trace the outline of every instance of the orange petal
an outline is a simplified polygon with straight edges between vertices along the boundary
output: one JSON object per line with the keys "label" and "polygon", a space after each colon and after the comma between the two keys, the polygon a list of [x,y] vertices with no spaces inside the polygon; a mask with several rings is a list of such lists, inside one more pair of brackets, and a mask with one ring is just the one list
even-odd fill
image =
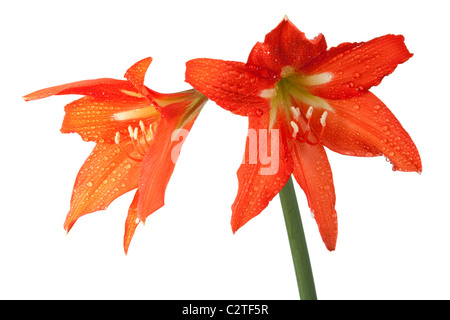
{"label": "orange petal", "polygon": [[321,236],[328,250],[333,251],[336,245],[338,228],[337,219],[337,215],[335,209],[335,193],[331,169],[328,160],[325,150],[322,145],[310,145],[306,143],[295,142],[292,154],[294,161],[294,177],[304,191],[306,195],[310,209],[318,225]]}
{"label": "orange petal", "polygon": [[152,58],[148,57],[139,61],[129,68],[125,74],[124,77],[129,80],[138,91],[139,92],[143,94],[148,94],[144,85],[145,76],[149,66],[152,62]]}
{"label": "orange petal", "polygon": [[[411,171],[422,172],[422,166],[419,153],[412,139],[391,111],[373,94],[368,92],[361,96],[345,100],[327,100],[336,112],[329,112],[326,121],[326,125],[322,141],[323,144],[332,150],[343,154],[368,157],[384,154],[391,161],[394,170],[405,171]],[[316,119],[312,121],[313,127],[316,132],[321,129],[318,118],[320,114],[315,114]]]}
{"label": "orange petal", "polygon": [[23,97],[27,101],[40,99],[56,95],[63,95],[72,94],[83,95],[100,98],[108,97],[110,99],[120,99],[131,97],[123,92],[125,91],[135,91],[135,88],[128,81],[105,78],[88,80],[79,81],[47,88],[31,93]]}
{"label": "orange petal", "polygon": [[[89,213],[101,210],[105,210],[112,201],[123,194],[133,189],[137,188],[139,175],[140,163],[130,160],[120,149],[117,145],[104,143],[96,145],[94,149],[81,168],[76,179],[72,195],[70,210],[65,220],[64,227],[68,232],[79,217]],[[122,147],[131,154],[134,150],[130,142],[124,141]]]}
{"label": "orange petal", "polygon": [[288,180],[293,170],[293,162],[288,153],[287,146],[284,135],[279,128],[277,122],[273,128],[269,131],[269,112],[260,117],[249,117],[249,133],[246,142],[246,147],[244,161],[238,170],[237,174],[239,185],[237,196],[232,206],[232,217],[231,221],[232,231],[235,232],[247,222],[262,212],[273,198],[279,193]]}
{"label": "orange petal", "polygon": [[124,248],[125,254],[127,254],[130,243],[137,227],[140,222],[140,221],[137,216],[137,207],[139,196],[139,191],[137,190],[134,197],[129,209],[125,224],[124,244]]}
{"label": "orange petal", "polygon": [[360,95],[381,82],[383,78],[393,72],[398,65],[408,60],[412,55],[405,45],[403,36],[387,35],[366,42],[356,43],[344,43],[334,48],[332,48],[305,67],[302,71],[307,74],[311,74],[332,73],[332,78],[330,82],[308,88],[311,94],[325,98],[332,99],[344,99]]}
{"label": "orange petal", "polygon": [[303,66],[326,50],[327,46],[324,36],[320,34],[313,40],[309,39],[291,22],[286,17],[278,26],[265,36],[264,43],[257,43],[253,48],[249,56],[247,64],[254,65],[272,70],[277,72],[281,72],[283,67],[290,66],[299,71]]}
{"label": "orange petal", "polygon": [[[147,151],[142,162],[142,167],[139,182],[139,189],[140,195],[138,205],[138,218],[143,221],[151,214],[163,206],[166,189],[176,164],[182,146],[197,116],[207,99],[205,96],[199,104],[191,105],[189,101],[171,104],[161,109],[163,113],[155,133],[154,140]],[[198,97],[198,92],[191,96]]]}
{"label": "orange petal", "polygon": [[116,115],[122,112],[137,110],[142,110],[146,108],[153,110],[154,116],[144,119],[148,122],[154,121],[159,118],[159,114],[146,98],[134,98],[130,97],[126,99],[114,100],[106,96],[100,98],[87,96],[74,101],[65,106],[65,115],[61,130],[64,133],[71,133],[76,132],[86,141],[105,142],[114,143],[115,134],[118,132],[128,135],[128,126],[137,127],[140,119],[124,120],[117,119]]}
{"label": "orange petal", "polygon": [[237,114],[246,116],[252,114],[259,113],[259,110],[264,111],[269,108],[267,101],[268,100],[260,96],[263,90],[273,88],[276,81],[270,81],[264,78],[258,76],[247,68],[244,63],[211,59],[194,59],[186,63],[186,81],[196,89],[204,94],[223,108]]}

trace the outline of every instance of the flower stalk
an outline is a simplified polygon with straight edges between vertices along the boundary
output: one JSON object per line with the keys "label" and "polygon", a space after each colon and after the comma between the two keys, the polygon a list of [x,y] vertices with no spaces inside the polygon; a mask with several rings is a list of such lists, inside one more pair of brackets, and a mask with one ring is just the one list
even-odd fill
{"label": "flower stalk", "polygon": [[291,176],[279,194],[285,221],[292,256],[295,270],[300,299],[305,300],[317,300],[317,298],[312,270],[304,232],[295,192]]}

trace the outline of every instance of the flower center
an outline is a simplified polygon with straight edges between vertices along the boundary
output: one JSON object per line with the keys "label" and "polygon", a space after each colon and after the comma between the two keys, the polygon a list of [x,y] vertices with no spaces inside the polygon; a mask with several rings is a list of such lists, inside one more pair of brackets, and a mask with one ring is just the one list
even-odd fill
{"label": "flower center", "polygon": [[[318,144],[323,134],[326,124],[326,119],[329,113],[334,111],[327,101],[317,96],[312,95],[308,90],[308,87],[328,83],[332,78],[332,74],[327,72],[315,75],[303,75],[295,72],[293,68],[289,66],[284,68],[281,73],[282,78],[277,83],[273,89],[263,90],[260,95],[271,100],[270,121],[269,128],[273,127],[278,116],[282,116],[287,122],[291,131],[293,139],[311,144]],[[320,132],[315,132],[312,130],[311,123],[313,117],[318,111],[321,115],[319,121],[321,128]],[[317,137],[312,142],[309,138],[310,134]]]}
{"label": "flower center", "polygon": [[[116,131],[115,142],[120,148],[123,153],[129,158],[134,161],[141,162],[143,159],[153,139],[154,135],[154,131],[157,124],[156,122],[151,122],[147,127],[142,120],[139,123],[139,127],[132,128],[131,124],[128,128],[128,136],[122,137],[121,133]],[[131,143],[132,148],[128,147]]]}

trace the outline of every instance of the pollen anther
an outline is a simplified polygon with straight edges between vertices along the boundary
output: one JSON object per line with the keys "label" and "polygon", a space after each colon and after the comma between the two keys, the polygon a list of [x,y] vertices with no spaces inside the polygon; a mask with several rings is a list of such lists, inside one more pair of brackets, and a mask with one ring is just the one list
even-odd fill
{"label": "pollen anther", "polygon": [[326,120],[328,113],[326,110],[322,115],[320,119],[320,122],[323,127],[327,126],[326,125]]}
{"label": "pollen anther", "polygon": [[295,122],[296,121],[299,121],[300,116],[301,112],[300,114],[300,109],[297,107],[291,106],[291,111],[294,117]]}
{"label": "pollen anther", "polygon": [[293,129],[293,137],[295,138],[297,134],[299,131],[299,129],[297,123],[293,121],[291,121],[290,124]]}
{"label": "pollen anther", "polygon": [[312,106],[310,106],[305,116],[307,119],[310,119],[314,110],[314,107]]}

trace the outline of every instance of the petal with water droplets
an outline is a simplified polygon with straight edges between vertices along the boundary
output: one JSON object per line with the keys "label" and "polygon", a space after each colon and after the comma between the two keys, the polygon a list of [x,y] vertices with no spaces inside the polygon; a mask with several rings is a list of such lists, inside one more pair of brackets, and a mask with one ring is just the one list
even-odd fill
{"label": "petal with water droplets", "polygon": [[408,50],[404,42],[404,37],[400,35],[386,35],[371,40],[367,42],[355,43],[344,43],[336,47],[329,50],[314,60],[301,71],[307,74],[320,74],[326,72],[331,73],[332,77],[331,81],[324,84],[309,87],[308,89],[313,95],[331,99],[344,99],[360,95],[368,91],[371,87],[379,84],[384,77],[392,73],[398,65],[408,60],[412,55]]}
{"label": "petal with water droplets", "polygon": [[195,59],[186,62],[186,81],[196,89],[204,94],[223,108],[237,114],[246,116],[250,114],[254,114],[258,110],[269,110],[270,106],[266,98],[261,96],[261,93],[274,87],[275,81],[259,77],[246,67],[244,63],[210,59]]}
{"label": "petal with water droplets", "polygon": [[[383,154],[392,162],[394,170],[405,171],[413,171],[422,172],[422,166],[419,153],[413,141],[410,136],[390,110],[373,94],[368,92],[360,96],[345,100],[327,100],[335,111],[328,114],[326,126],[322,139],[322,143],[333,151],[348,155],[367,157],[378,156]],[[315,131],[321,130],[321,126],[318,122],[318,118],[313,116],[312,126]]]}
{"label": "petal with water droplets", "polygon": [[[97,211],[106,209],[112,201],[130,190],[137,189],[140,163],[131,160],[120,150],[119,146],[114,144],[98,143],[81,168],[77,176],[73,190],[70,208],[64,224],[64,228],[69,231],[78,218],[86,214]],[[124,142],[122,147],[131,154],[134,149],[130,142]]]}
{"label": "petal with water droplets", "polygon": [[322,145],[312,145],[305,143],[295,142],[292,154],[294,161],[294,177],[305,193],[311,210],[319,228],[319,231],[328,250],[333,251],[336,245],[338,229],[337,216],[335,208],[335,203],[336,199],[331,169],[328,160],[325,150]]}

